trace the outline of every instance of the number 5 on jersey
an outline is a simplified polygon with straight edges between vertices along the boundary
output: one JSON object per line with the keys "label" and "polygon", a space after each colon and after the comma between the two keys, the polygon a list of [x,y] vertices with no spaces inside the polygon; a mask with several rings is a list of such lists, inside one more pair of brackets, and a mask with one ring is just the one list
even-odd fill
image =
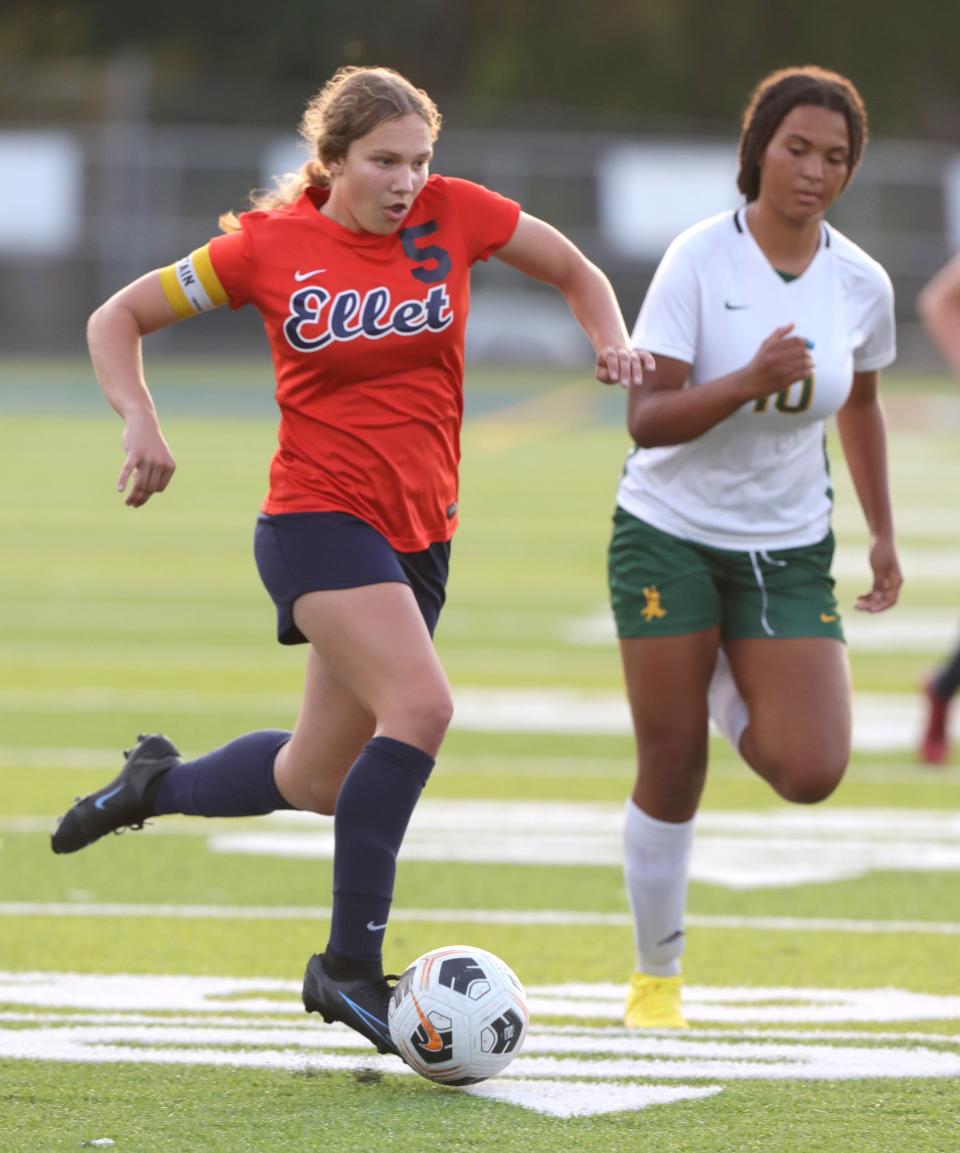
{"label": "number 5 on jersey", "polygon": [[[451,268],[451,259],[447,250],[437,245],[426,244],[418,246],[416,241],[437,231],[438,227],[436,220],[429,220],[423,224],[401,229],[398,234],[405,255],[420,266],[412,270],[412,276],[423,283],[434,284],[444,280]],[[434,267],[428,268],[423,265],[434,262]]]}

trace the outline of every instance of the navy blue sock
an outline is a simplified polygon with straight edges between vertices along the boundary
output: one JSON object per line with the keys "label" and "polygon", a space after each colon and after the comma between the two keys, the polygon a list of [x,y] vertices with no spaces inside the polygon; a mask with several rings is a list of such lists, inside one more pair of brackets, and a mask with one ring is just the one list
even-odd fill
{"label": "navy blue sock", "polygon": [[228,817],[266,814],[276,810],[293,808],[278,791],[274,776],[274,762],[279,751],[290,739],[290,731],[264,730],[245,735],[212,752],[169,770],[160,779],[153,802],[155,815],[174,813],[212,817]]}
{"label": "navy blue sock", "polygon": [[396,860],[411,814],[434,765],[434,758],[417,747],[380,735],[371,739],[347,774],[338,797],[335,812],[334,897],[328,948],[340,957],[365,962],[379,961],[394,887]]}
{"label": "navy blue sock", "polygon": [[950,701],[960,686],[960,646],[957,647],[952,656],[933,678],[932,685],[934,691],[938,697],[945,701]]}

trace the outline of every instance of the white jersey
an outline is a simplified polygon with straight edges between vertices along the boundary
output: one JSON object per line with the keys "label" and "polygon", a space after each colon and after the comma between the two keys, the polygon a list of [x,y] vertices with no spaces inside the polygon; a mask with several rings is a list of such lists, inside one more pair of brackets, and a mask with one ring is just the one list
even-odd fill
{"label": "white jersey", "polygon": [[813,342],[814,375],[777,394],[745,405],[706,433],[685,444],[636,450],[628,457],[616,500],[626,511],[673,535],[718,548],[745,550],[800,547],[823,539],[829,531],[832,495],[823,421],[841,408],[849,395],[854,372],[883,369],[896,358],[892,284],[882,267],[842,234],[823,223],[819,250],[803,274],[787,282],[771,265],[750,232],[742,209],[711,218],[682,233],[668,248],[648,290],[633,333],[634,346],[691,364],[688,388],[744,368],[775,328],[793,322],[794,333]]}

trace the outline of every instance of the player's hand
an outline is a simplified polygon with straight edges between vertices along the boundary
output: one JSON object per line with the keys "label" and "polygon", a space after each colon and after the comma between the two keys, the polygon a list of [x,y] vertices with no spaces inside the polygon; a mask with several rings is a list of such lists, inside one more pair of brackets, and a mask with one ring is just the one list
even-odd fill
{"label": "player's hand", "polygon": [[596,378],[601,382],[607,384],[619,383],[623,388],[642,384],[644,371],[653,371],[655,367],[654,357],[649,352],[626,346],[607,346],[599,351],[596,364]]}
{"label": "player's hand", "polygon": [[761,345],[753,358],[743,371],[752,397],[771,395],[788,388],[794,383],[811,375],[814,369],[814,362],[811,353],[812,343],[801,336],[790,336],[795,324],[789,324],[777,328]]}
{"label": "player's hand", "polygon": [[854,605],[857,610],[874,613],[883,611],[893,606],[897,602],[903,579],[893,542],[887,538],[876,538],[870,547],[869,560],[873,575],[873,585],[870,591],[858,597]]}
{"label": "player's hand", "polygon": [[123,442],[126,458],[117,482],[117,491],[124,493],[132,475],[133,484],[124,502],[129,507],[141,507],[155,492],[162,492],[167,486],[176,468],[176,463],[154,417],[148,413],[128,418],[125,424]]}

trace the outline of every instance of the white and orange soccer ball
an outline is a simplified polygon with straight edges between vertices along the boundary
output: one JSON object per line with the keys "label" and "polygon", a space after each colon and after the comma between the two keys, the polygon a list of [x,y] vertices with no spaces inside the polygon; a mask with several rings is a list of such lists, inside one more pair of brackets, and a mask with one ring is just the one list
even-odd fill
{"label": "white and orange soccer ball", "polygon": [[473,1084],[499,1074],[514,1059],[523,1044],[529,1016],[523,986],[511,968],[500,958],[486,950],[469,946],[457,945],[432,950],[417,958],[401,976],[392,993],[388,1015],[391,1036],[406,1064],[427,1079],[454,1087]]}

